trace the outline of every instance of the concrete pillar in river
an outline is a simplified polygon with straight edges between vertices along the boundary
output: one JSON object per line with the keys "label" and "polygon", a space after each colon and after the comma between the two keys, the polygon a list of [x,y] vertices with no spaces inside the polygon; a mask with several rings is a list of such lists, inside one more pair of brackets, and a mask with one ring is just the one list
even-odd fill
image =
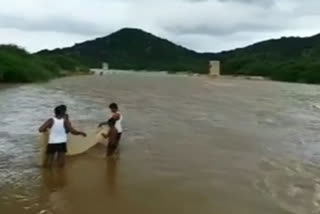
{"label": "concrete pillar in river", "polygon": [[216,77],[220,76],[220,61],[214,60],[213,60],[209,62],[209,75],[212,76]]}
{"label": "concrete pillar in river", "polygon": [[105,70],[109,70],[109,66],[108,63],[104,62],[102,64],[102,69]]}

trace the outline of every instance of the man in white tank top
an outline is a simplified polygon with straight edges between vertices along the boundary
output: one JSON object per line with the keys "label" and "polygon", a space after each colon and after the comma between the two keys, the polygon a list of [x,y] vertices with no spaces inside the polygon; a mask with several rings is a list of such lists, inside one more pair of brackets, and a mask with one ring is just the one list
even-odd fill
{"label": "man in white tank top", "polygon": [[67,133],[71,132],[70,133],[74,135],[81,135],[85,137],[87,135],[83,132],[75,130],[72,126],[70,122],[65,116],[65,110],[60,105],[54,109],[55,117],[49,119],[39,128],[39,132],[47,132],[50,128],[49,139],[46,151],[47,156],[46,157],[44,167],[51,167],[54,159],[55,154],[57,153],[57,160],[60,167],[64,167],[65,158],[65,154],[67,151]]}
{"label": "man in white tank top", "polygon": [[[111,110],[111,115],[109,119],[107,120],[114,119],[116,121],[115,128],[116,128],[118,132],[117,139],[117,144],[118,146],[122,135],[123,130],[122,125],[123,116],[119,110],[118,105],[115,103],[111,103],[109,106],[110,112]],[[99,124],[99,127],[103,126],[108,124],[108,121],[107,121]]]}

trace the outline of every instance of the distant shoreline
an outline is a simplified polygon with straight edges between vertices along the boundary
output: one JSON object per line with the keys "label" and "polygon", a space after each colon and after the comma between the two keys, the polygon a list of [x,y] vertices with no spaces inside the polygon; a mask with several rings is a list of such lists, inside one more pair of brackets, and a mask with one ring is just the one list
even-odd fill
{"label": "distant shoreline", "polygon": [[[256,76],[234,75],[229,75],[211,76],[208,74],[203,74],[187,72],[177,72],[163,71],[131,70],[110,69],[110,73],[104,74],[103,76],[122,74],[134,74],[145,75],[143,74],[150,75],[160,75],[177,76],[181,76],[193,78],[208,78],[213,80],[211,81],[220,80],[237,80],[260,81],[264,81],[279,82],[295,84],[318,85],[320,84],[307,83],[301,82],[288,82],[284,81],[274,80],[270,78],[261,76]],[[48,80],[42,81],[30,82],[26,83],[22,82],[11,83],[7,82],[0,82],[0,91],[4,89],[13,88],[11,87],[22,85],[42,83],[49,82],[56,79],[72,77],[79,76],[100,76],[96,74],[92,74],[84,72],[64,72],[59,76]]]}
{"label": "distant shoreline", "polygon": [[222,78],[229,79],[234,79],[249,80],[264,81],[274,81],[270,79],[271,78],[260,76],[253,76],[237,75],[221,75]]}
{"label": "distant shoreline", "polygon": [[[1,83],[0,81],[0,91],[6,89],[11,88],[15,86],[19,85],[19,83]],[[27,82],[26,84],[28,84]]]}

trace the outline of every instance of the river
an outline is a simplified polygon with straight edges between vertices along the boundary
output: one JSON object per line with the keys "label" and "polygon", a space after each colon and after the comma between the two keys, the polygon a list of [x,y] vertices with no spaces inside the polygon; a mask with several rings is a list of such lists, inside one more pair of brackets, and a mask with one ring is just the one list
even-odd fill
{"label": "river", "polygon": [[[98,214],[103,213],[162,214],[167,213],[236,214],[303,214],[320,213],[320,87],[312,85],[281,83],[277,82],[224,79],[213,80],[205,77],[194,77],[158,74],[113,74],[105,77],[91,76],[81,76],[62,78],[47,83],[11,86],[0,89],[0,214]],[[104,148],[95,147],[83,155],[67,159],[67,166],[63,169],[44,170],[38,167],[37,160],[39,150],[37,129],[42,122],[52,116],[53,106],[63,103],[68,105],[68,112],[75,127],[81,128],[95,125],[106,119],[109,102],[118,102],[124,117],[124,134],[121,144],[120,160],[106,161],[104,157]]]}

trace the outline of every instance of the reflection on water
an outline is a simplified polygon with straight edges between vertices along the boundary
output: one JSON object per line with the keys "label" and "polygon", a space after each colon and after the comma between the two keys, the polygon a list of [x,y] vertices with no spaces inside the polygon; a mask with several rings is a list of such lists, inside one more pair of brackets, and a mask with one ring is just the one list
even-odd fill
{"label": "reflection on water", "polygon": [[[60,79],[48,83],[16,86],[0,90],[0,213],[18,214],[22,213],[79,214],[112,212],[117,213],[193,213],[283,214],[292,213],[307,214],[320,212],[320,170],[319,166],[320,114],[319,106],[320,88],[316,86],[270,82],[261,82],[228,79],[212,80],[202,77],[194,77],[146,74],[122,74],[103,77],[75,77]],[[121,143],[121,159],[106,160],[104,147],[100,145],[93,148],[84,155],[68,158],[66,167],[62,169],[43,170],[37,167],[38,140],[37,127],[52,114],[52,109],[55,105],[63,103],[67,105],[70,117],[76,127],[94,126],[107,118],[107,107],[110,102],[119,102],[125,117],[125,135]]]}
{"label": "reflection on water", "polygon": [[47,191],[52,192],[56,192],[63,189],[65,186],[67,182],[66,176],[65,169],[56,168],[58,169],[54,169],[42,170],[42,177],[44,185],[47,189]]}
{"label": "reflection on water", "polygon": [[107,184],[107,189],[110,194],[110,195],[115,196],[117,193],[117,168],[118,160],[114,159],[109,159],[107,160],[106,169],[106,176]]}

